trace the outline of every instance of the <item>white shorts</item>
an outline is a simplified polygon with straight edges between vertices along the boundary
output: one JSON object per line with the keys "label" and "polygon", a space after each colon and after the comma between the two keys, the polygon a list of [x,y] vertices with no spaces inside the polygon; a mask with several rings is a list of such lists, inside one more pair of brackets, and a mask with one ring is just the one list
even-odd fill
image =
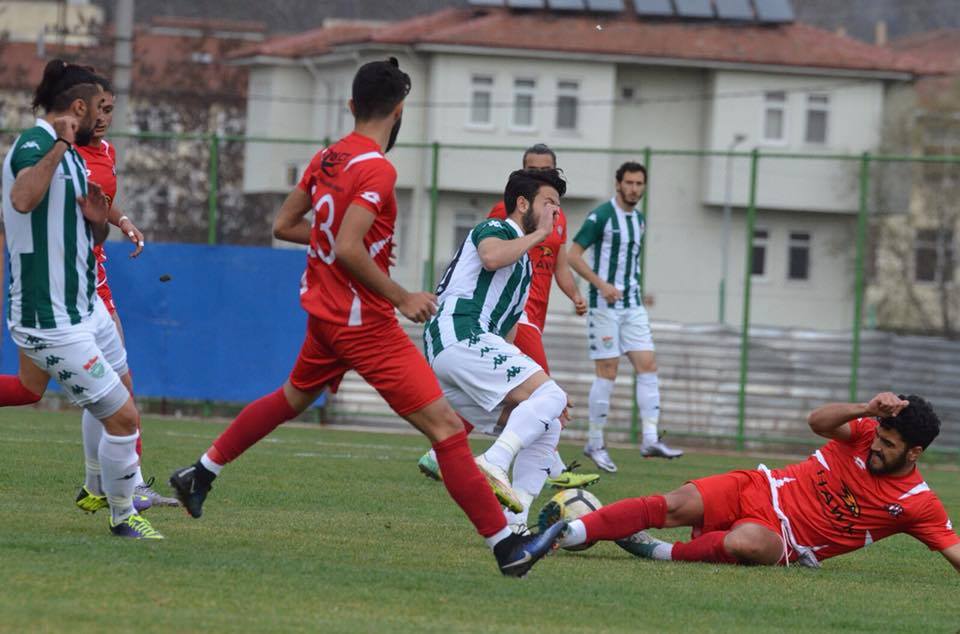
{"label": "white shorts", "polygon": [[445,348],[434,358],[432,366],[445,396],[456,411],[481,432],[494,434],[500,415],[501,405],[509,392],[542,369],[536,362],[499,336],[488,332]]}
{"label": "white shorts", "polygon": [[588,311],[588,333],[589,355],[592,360],[615,358],[632,351],[654,351],[654,345],[647,312],[643,306],[622,309],[592,308]]}
{"label": "white shorts", "polygon": [[[38,367],[44,370],[59,383],[65,395],[76,405],[85,407],[108,397],[114,399],[117,394],[116,386],[121,385],[120,377],[128,372],[126,352],[116,326],[102,301],[97,297],[93,314],[79,324],[67,328],[51,329],[24,328],[15,324],[8,324],[13,341]],[[111,413],[115,413],[125,402],[125,398]]]}

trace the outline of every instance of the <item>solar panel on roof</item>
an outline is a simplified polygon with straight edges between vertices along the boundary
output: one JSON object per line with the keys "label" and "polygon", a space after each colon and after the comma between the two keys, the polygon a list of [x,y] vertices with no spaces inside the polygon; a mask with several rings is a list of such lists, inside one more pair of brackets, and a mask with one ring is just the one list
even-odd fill
{"label": "solar panel on roof", "polygon": [[793,22],[795,18],[790,0],[754,0],[757,12],[757,18],[763,22]]}
{"label": "solar panel on roof", "polygon": [[480,6],[484,7],[491,6],[501,7],[504,6],[504,0],[469,0],[469,6]]}
{"label": "solar panel on roof", "polygon": [[545,0],[507,0],[507,6],[511,8],[524,9],[542,9],[545,5]]}
{"label": "solar panel on roof", "polygon": [[586,9],[585,0],[547,0],[548,7],[553,10],[562,11],[581,11]]}
{"label": "solar panel on roof", "polygon": [[690,18],[714,18],[713,8],[710,0],[675,0],[676,6],[676,12],[678,16]]}
{"label": "solar panel on roof", "polygon": [[749,0],[715,0],[716,9],[719,18],[723,20],[754,20],[754,12]]}
{"label": "solar panel on roof", "polygon": [[634,0],[634,6],[637,14],[641,16],[674,16],[674,11],[670,0]]}
{"label": "solar panel on roof", "polygon": [[586,0],[588,9],[591,11],[602,12],[621,12],[625,9],[623,0]]}

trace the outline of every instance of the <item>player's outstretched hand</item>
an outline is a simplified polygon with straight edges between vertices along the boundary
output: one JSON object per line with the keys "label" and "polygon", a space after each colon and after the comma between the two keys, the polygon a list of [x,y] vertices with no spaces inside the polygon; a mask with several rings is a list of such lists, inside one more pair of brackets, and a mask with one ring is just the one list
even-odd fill
{"label": "player's outstretched hand", "polygon": [[896,417],[903,409],[909,405],[909,401],[900,399],[897,395],[890,392],[884,392],[878,394],[871,399],[867,406],[868,415],[876,417]]}
{"label": "player's outstretched hand", "polygon": [[130,258],[135,258],[140,255],[145,245],[145,239],[142,233],[129,218],[125,216],[121,218],[118,226],[124,234],[133,244],[135,248],[129,255]]}
{"label": "player's outstretched hand", "polygon": [[622,292],[613,285],[608,283],[604,283],[599,289],[603,298],[609,303],[614,303],[622,299],[623,295]]}
{"label": "player's outstretched hand", "polygon": [[425,292],[413,292],[407,294],[397,307],[400,312],[407,318],[416,323],[423,323],[433,315],[436,311],[436,303],[437,299],[435,295]]}
{"label": "player's outstretched hand", "polygon": [[88,184],[87,196],[78,199],[78,203],[85,218],[92,223],[105,223],[110,205],[109,201],[99,185],[91,181]]}

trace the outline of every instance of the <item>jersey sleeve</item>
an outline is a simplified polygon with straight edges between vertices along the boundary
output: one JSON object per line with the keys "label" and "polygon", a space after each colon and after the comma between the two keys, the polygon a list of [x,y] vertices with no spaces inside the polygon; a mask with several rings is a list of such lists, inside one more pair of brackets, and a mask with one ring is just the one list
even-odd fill
{"label": "jersey sleeve", "polygon": [[324,153],[327,150],[325,149],[316,153],[309,163],[297,185],[297,187],[309,195],[311,195],[311,190],[315,183],[315,173],[319,170]]}
{"label": "jersey sleeve", "polygon": [[356,169],[360,170],[355,183],[353,197],[350,204],[355,204],[365,208],[375,215],[379,215],[383,211],[384,207],[393,194],[397,176],[396,170],[386,159],[368,161]]}
{"label": "jersey sleeve", "polygon": [[505,205],[501,200],[492,208],[488,216],[489,219],[496,219],[505,220],[507,216],[506,211]]}
{"label": "jersey sleeve", "polygon": [[574,242],[585,249],[587,249],[602,239],[604,223],[604,220],[599,213],[598,210],[594,210],[588,215],[580,229],[574,238]]}
{"label": "jersey sleeve", "polygon": [[859,445],[865,443],[868,445],[873,441],[878,423],[874,418],[859,418],[848,422],[851,432],[849,440],[843,442],[843,444],[850,445]]}
{"label": "jersey sleeve", "polygon": [[23,169],[34,165],[42,159],[50,150],[55,140],[43,131],[27,130],[17,141],[11,159],[11,168],[15,177]]}
{"label": "jersey sleeve", "polygon": [[480,242],[488,238],[497,238],[503,240],[509,240],[515,238],[516,234],[506,223],[496,219],[488,219],[475,227],[470,233],[470,237],[475,247],[479,246]]}
{"label": "jersey sleeve", "polygon": [[935,495],[931,495],[932,500],[926,500],[915,508],[917,516],[911,523],[905,532],[922,542],[931,550],[940,551],[960,543],[960,537],[954,532],[952,524],[941,502]]}

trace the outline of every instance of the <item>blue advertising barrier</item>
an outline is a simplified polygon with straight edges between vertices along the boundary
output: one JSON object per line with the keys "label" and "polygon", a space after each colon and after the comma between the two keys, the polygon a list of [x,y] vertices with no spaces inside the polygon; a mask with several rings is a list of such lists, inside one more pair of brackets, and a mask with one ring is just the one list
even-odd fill
{"label": "blue advertising barrier", "polygon": [[[106,243],[108,280],[123,324],[129,361],[137,396],[237,402],[250,401],[278,388],[289,374],[303,339],[307,315],[299,305],[299,285],[306,261],[305,251],[251,247],[150,243],[137,259],[128,258],[132,245],[124,242]],[[0,370],[6,374],[17,373],[17,350],[4,326],[3,344],[0,350]]]}

